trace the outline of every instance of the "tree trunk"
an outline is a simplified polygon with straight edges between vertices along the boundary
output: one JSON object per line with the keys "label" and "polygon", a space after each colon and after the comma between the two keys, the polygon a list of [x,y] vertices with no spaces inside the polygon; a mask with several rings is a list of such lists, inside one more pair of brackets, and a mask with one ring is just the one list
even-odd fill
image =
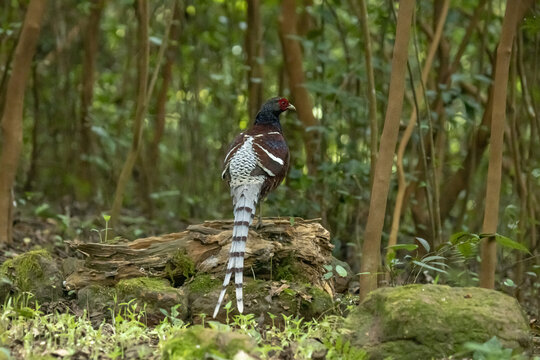
{"label": "tree trunk", "polygon": [[317,160],[319,136],[317,131],[308,131],[309,129],[319,125],[313,114],[313,106],[307,90],[304,86],[305,80],[302,62],[302,52],[298,40],[294,38],[297,34],[296,29],[297,20],[295,0],[282,0],[282,6],[281,13],[279,17],[279,26],[280,38],[282,45],[286,71],[289,81],[289,85],[299,118],[305,127],[303,133],[304,142],[306,154],[306,161],[309,173],[314,175],[317,171]]}
{"label": "tree trunk", "polygon": [[[143,276],[174,278],[178,277],[179,282],[184,281],[190,266],[185,266],[183,271],[175,271],[178,266],[188,262],[192,263],[192,271],[213,274],[223,274],[226,270],[230,247],[233,223],[231,219],[220,221],[207,221],[202,224],[192,225],[182,232],[151,237],[118,244],[72,242],[71,246],[86,256],[84,267],[80,268],[66,279],[66,286],[70,289],[79,289],[91,284],[111,285],[122,279]],[[315,220],[304,220],[296,217],[293,226],[288,219],[265,218],[260,229],[250,229],[245,256],[245,272],[253,273],[260,279],[271,279],[276,277],[275,268],[278,264],[293,260],[293,266],[316,286],[326,288],[323,276],[327,271],[324,266],[332,263],[332,247],[329,232]]]}
{"label": "tree trunk", "polygon": [[388,104],[379,149],[379,157],[376,164],[368,217],[364,237],[362,252],[361,273],[367,273],[360,276],[360,295],[362,299],[371,291],[377,288],[377,274],[380,263],[380,246],[390,182],[394,154],[397,141],[405,87],[405,76],[406,72],[409,36],[415,5],[415,0],[401,0],[399,6],[396,31],[396,36],[392,61],[392,68],[388,98]]}
{"label": "tree trunk", "polygon": [[30,0],[21,32],[14,55],[12,72],[7,87],[5,103],[1,124],[3,140],[0,160],[0,243],[7,243],[12,241],[12,209],[13,203],[12,192],[23,142],[23,110],[25,89],[37,43],[46,6],[47,0]]}
{"label": "tree trunk", "polygon": [[149,52],[148,21],[148,4],[147,0],[137,0],[138,33],[139,53],[137,59],[138,81],[137,99],[133,129],[133,136],[132,145],[119,177],[115,193],[114,201],[111,212],[111,226],[117,222],[122,206],[124,192],[128,181],[131,176],[132,170],[138,155],[142,138],[144,119],[147,108],[147,88],[148,74]]}
{"label": "tree trunk", "polygon": [[262,61],[263,57],[262,30],[262,26],[260,12],[260,0],[248,0],[247,13],[247,26],[245,43],[248,71],[247,75],[248,89],[248,109],[249,119],[254,119],[263,101],[263,74]]}
{"label": "tree trunk", "polygon": [[[502,162],[504,131],[506,114],[506,100],[509,70],[513,41],[520,18],[522,6],[530,7],[530,1],[523,2],[519,0],[507,5],[502,27],[500,42],[497,49],[497,57],[494,78],[494,87],[490,142],[488,171],[486,183],[486,192],[484,218],[482,232],[486,234],[493,234],[497,232],[502,170]],[[496,261],[496,244],[494,235],[482,240],[482,258],[480,276],[480,287],[494,289]]]}
{"label": "tree trunk", "polygon": [[79,144],[78,179],[80,186],[77,186],[77,198],[84,199],[89,196],[92,184],[92,165],[89,159],[92,153],[92,149],[93,143],[91,127],[91,120],[89,113],[92,104],[94,83],[95,77],[96,57],[98,50],[99,25],[104,4],[104,0],[91,0],[91,10],[89,18],[83,38],[83,48],[84,52],[83,57],[81,98],[81,105],[79,123]]}

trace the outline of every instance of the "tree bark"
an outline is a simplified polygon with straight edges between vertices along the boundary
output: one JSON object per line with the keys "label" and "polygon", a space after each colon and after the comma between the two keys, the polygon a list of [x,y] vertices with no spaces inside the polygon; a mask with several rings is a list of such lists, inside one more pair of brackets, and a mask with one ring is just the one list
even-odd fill
{"label": "tree bark", "polygon": [[260,11],[260,0],[247,0],[247,25],[245,45],[247,57],[247,64],[248,70],[247,74],[248,90],[248,109],[249,119],[254,119],[263,101],[263,72],[262,63],[263,55],[262,32],[262,27]]}
{"label": "tree bark", "polygon": [[147,85],[148,79],[149,47],[148,24],[149,17],[148,12],[148,0],[137,0],[138,33],[139,53],[137,59],[138,81],[137,99],[133,129],[133,138],[131,147],[119,177],[115,193],[114,201],[111,212],[111,225],[117,223],[122,205],[125,188],[130,177],[139,152],[142,138],[144,119],[147,108]]}
{"label": "tree bark", "polygon": [[12,193],[23,141],[23,110],[25,89],[37,43],[47,2],[46,0],[30,0],[21,32],[14,55],[11,76],[8,83],[4,109],[1,122],[3,140],[0,160],[0,243],[7,243],[12,241],[12,210],[13,202]]}
{"label": "tree bark", "polygon": [[95,76],[96,58],[98,50],[99,25],[104,4],[104,0],[93,0],[91,3],[91,11],[84,35],[83,40],[83,48],[84,52],[83,59],[82,77],[81,104],[79,123],[79,151],[80,161],[78,162],[79,168],[79,180],[83,186],[77,186],[78,197],[84,199],[89,195],[90,191],[92,175],[92,165],[88,158],[92,153],[93,141],[91,127],[91,120],[89,116],[89,112],[92,105]]}
{"label": "tree bark", "polygon": [[380,263],[380,246],[390,182],[394,154],[397,141],[405,87],[405,76],[406,72],[409,37],[415,5],[415,0],[402,0],[399,4],[396,33],[392,63],[392,68],[388,98],[388,104],[379,149],[379,157],[376,164],[368,217],[364,237],[362,252],[361,272],[366,274],[360,275],[360,295],[363,299],[371,291],[377,288],[377,274]]}
{"label": "tree bark", "polygon": [[[531,2],[518,0],[511,5],[507,4],[501,32],[501,38],[497,50],[497,57],[494,78],[494,87],[489,156],[488,174],[487,174],[484,218],[482,232],[486,234],[493,234],[497,232],[502,170],[502,161],[504,132],[506,113],[506,100],[509,70],[513,40],[515,36],[517,26],[521,18],[520,13],[523,6],[529,7]],[[482,257],[480,275],[480,287],[494,289],[496,261],[496,244],[494,235],[482,240]]]}
{"label": "tree bark", "polygon": [[279,17],[279,26],[280,38],[282,45],[286,71],[289,81],[289,85],[299,118],[305,127],[303,134],[304,143],[306,154],[306,163],[309,174],[315,174],[317,171],[317,156],[319,144],[319,136],[317,131],[313,127],[317,126],[318,122],[313,115],[313,106],[307,90],[304,85],[305,79],[302,62],[302,52],[298,40],[294,38],[297,34],[296,29],[297,20],[295,0],[283,0],[282,3],[281,13]]}

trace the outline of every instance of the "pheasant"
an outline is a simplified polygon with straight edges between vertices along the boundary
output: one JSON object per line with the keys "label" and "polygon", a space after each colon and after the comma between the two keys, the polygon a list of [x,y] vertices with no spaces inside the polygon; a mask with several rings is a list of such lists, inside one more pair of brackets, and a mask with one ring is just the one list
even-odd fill
{"label": "pheasant", "polygon": [[297,110],[286,98],[275,97],[263,104],[255,119],[253,126],[236,137],[230,147],[224,161],[224,169],[221,176],[229,183],[234,209],[234,223],[228,263],[223,285],[213,316],[217,316],[233,272],[235,276],[236,300],[238,312],[243,313],[243,281],[244,255],[249,228],[255,215],[255,210],[257,203],[278,186],[285,177],[289,164],[289,151],[283,135],[279,117],[286,110]]}

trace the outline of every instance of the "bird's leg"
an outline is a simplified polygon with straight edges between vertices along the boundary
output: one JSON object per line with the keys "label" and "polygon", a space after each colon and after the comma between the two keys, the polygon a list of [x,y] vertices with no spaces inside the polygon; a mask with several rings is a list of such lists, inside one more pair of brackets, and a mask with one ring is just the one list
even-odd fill
{"label": "bird's leg", "polygon": [[258,221],[256,225],[256,229],[258,230],[262,228],[262,199],[258,204]]}

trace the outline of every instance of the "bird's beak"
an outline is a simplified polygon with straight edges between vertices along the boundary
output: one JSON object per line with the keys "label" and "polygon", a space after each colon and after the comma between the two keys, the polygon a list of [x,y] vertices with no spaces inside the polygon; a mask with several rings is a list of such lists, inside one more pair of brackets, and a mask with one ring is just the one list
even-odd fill
{"label": "bird's beak", "polygon": [[292,104],[288,104],[290,105],[287,107],[287,110],[296,111],[295,105],[294,107]]}

